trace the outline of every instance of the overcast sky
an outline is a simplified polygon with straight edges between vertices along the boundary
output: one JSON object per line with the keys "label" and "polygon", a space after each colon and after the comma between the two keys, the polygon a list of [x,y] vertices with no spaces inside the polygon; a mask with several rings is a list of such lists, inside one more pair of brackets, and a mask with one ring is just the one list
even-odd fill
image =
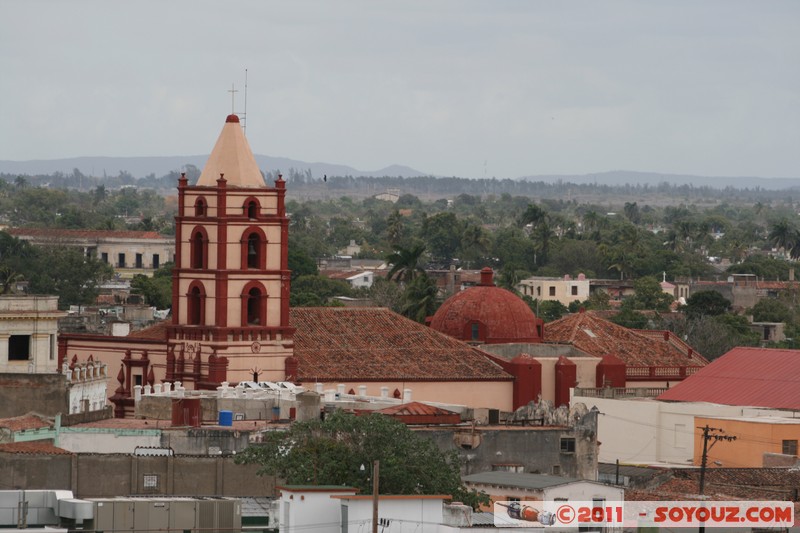
{"label": "overcast sky", "polygon": [[0,15],[0,159],[20,160],[91,156],[203,155],[210,151],[231,108],[230,84],[237,85],[235,111],[244,112],[244,79],[248,68],[247,136],[255,153],[349,165],[365,171],[400,163],[436,175],[510,178],[540,174],[575,174],[619,170],[726,176],[800,177],[800,3],[796,1],[495,1],[217,1],[1,0]]}

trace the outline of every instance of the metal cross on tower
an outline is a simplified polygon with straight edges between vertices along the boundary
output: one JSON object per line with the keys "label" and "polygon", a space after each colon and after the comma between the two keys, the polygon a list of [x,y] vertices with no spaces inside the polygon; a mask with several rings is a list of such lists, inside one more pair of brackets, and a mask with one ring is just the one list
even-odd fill
{"label": "metal cross on tower", "polygon": [[235,87],[233,83],[232,86],[231,90],[226,91],[231,93],[232,104],[231,113],[231,114],[235,114],[235,93],[239,91],[235,89]]}

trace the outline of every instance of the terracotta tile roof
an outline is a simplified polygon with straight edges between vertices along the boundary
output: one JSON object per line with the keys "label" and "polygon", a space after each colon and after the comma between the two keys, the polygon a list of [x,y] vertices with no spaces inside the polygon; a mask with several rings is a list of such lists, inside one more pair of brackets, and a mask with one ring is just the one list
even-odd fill
{"label": "terracotta tile roof", "polygon": [[66,229],[38,228],[7,228],[5,231],[11,235],[21,237],[21,236],[45,239],[56,239],[60,238],[71,239],[145,239],[151,240],[155,239],[160,240],[172,238],[163,236],[156,232],[150,231],[90,230]]}
{"label": "terracotta tile roof", "polygon": [[490,360],[487,354],[464,343],[383,308],[357,308],[323,307],[317,308],[291,308],[291,325],[296,328],[294,355],[299,361],[299,380],[307,382],[320,381],[443,381],[505,381],[513,378]]}
{"label": "terracotta tile roof", "polygon": [[683,401],[700,401],[727,405],[754,406],[781,409],[800,409],[800,350],[772,349],[749,347],[739,347],[732,350],[659,396],[658,400]]}
{"label": "terracotta tile roof", "polygon": [[[800,470],[783,468],[708,468],[706,474],[704,494],[713,500],[789,500],[793,498],[793,492],[800,484]],[[699,469],[675,470],[674,477],[655,487],[645,490],[626,490],[625,499],[630,501],[665,500],[690,500],[699,498]]]}
{"label": "terracotta tile roof", "polygon": [[48,441],[41,440],[37,441],[20,442],[0,444],[0,453],[31,454],[54,455],[72,455],[71,451],[56,447]]}
{"label": "terracotta tile roof", "polygon": [[378,413],[386,415],[416,415],[435,416],[452,415],[456,413],[420,402],[410,402],[408,403],[392,406],[376,411]]}
{"label": "terracotta tile roof", "polygon": [[349,278],[367,273],[370,271],[360,270],[348,270],[344,271],[336,270],[321,270],[320,275],[324,276],[330,279],[337,280],[348,280]]}
{"label": "terracotta tile roof", "polygon": [[30,413],[20,416],[2,419],[0,419],[0,428],[4,428],[13,432],[51,427],[53,425],[51,421],[44,417]]}
{"label": "terracotta tile roof", "polygon": [[568,315],[556,321],[544,324],[544,341],[571,344],[583,351],[598,357],[610,354],[617,357],[629,366],[705,366],[708,362],[694,351],[690,357],[687,353],[689,348],[672,334],[670,340],[665,340],[663,331],[658,333],[632,330],[604,319],[592,312],[587,311]]}
{"label": "terracotta tile roof", "polygon": [[157,323],[152,326],[131,332],[127,337],[132,338],[142,339],[161,340],[166,341],[168,337],[167,338],[168,329],[171,324],[171,320],[164,320]]}

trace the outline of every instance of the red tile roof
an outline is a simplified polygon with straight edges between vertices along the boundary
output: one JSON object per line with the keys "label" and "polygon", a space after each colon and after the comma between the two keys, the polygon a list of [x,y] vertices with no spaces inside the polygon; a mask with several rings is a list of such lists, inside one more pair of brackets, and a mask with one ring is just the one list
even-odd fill
{"label": "red tile roof", "polygon": [[392,406],[376,411],[378,413],[386,415],[410,415],[441,416],[457,414],[454,412],[419,402],[410,402],[408,403]]}
{"label": "red tile roof", "polygon": [[127,337],[141,339],[161,340],[166,341],[168,338],[168,329],[171,324],[171,320],[164,320],[157,323],[150,327],[131,332]]}
{"label": "red tile roof", "polygon": [[739,347],[732,350],[659,396],[658,400],[681,401],[697,401],[740,406],[754,406],[781,409],[800,409],[800,350],[772,349],[749,347]]}
{"label": "red tile roof", "polygon": [[464,343],[404,317],[384,308],[358,308],[320,307],[320,308],[291,308],[291,325],[296,328],[294,354],[299,363],[299,380],[307,382],[322,381],[506,381],[513,378],[490,360],[487,354]]}
{"label": "red tile roof", "polygon": [[71,451],[56,447],[48,441],[41,440],[37,441],[19,442],[0,444],[0,453],[31,454],[56,455],[72,455]]}
{"label": "red tile roof", "polygon": [[0,419],[0,428],[4,428],[13,432],[44,428],[53,426],[51,421],[44,417],[29,413],[27,414],[15,417]]}
{"label": "red tile roof", "polygon": [[[711,500],[774,500],[778,501],[794,499],[793,493],[800,484],[800,470],[783,468],[709,468],[706,472],[704,495]],[[674,471],[674,477],[650,489],[625,491],[625,500],[630,501],[640,501],[691,500],[699,498],[699,469],[687,469]]]}
{"label": "red tile roof", "polygon": [[103,230],[56,229],[48,228],[7,228],[5,231],[11,235],[19,237],[21,236],[45,239],[56,239],[60,238],[73,239],[108,239],[112,238],[119,239],[168,239],[172,237],[163,236],[156,232],[152,231]]}
{"label": "red tile roof", "polygon": [[544,341],[550,342],[570,344],[583,351],[595,356],[614,355],[629,366],[705,366],[708,361],[694,351],[689,355],[689,347],[670,333],[667,340],[663,332],[652,332],[632,330],[604,319],[591,311],[568,315],[556,321],[544,324]]}

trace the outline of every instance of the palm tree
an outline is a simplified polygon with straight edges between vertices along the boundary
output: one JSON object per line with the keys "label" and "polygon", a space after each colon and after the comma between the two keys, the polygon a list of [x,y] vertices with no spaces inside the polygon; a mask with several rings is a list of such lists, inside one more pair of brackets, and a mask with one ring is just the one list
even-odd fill
{"label": "palm tree", "polygon": [[398,245],[402,241],[405,231],[405,227],[402,215],[401,215],[397,209],[387,218],[387,239],[392,246]]}
{"label": "palm tree", "polygon": [[438,294],[438,288],[435,282],[424,272],[407,285],[404,295],[404,302],[402,313],[405,316],[423,324],[426,318],[433,315],[436,310],[437,306],[436,298]]}
{"label": "palm tree", "polygon": [[797,237],[797,231],[789,221],[788,219],[784,218],[772,225],[771,231],[768,236],[769,241],[779,249],[783,249],[787,253],[791,252],[798,244]]}
{"label": "palm tree", "polygon": [[391,280],[396,277],[397,281],[412,282],[419,273],[424,274],[424,270],[421,265],[423,255],[426,249],[425,244],[416,243],[407,248],[400,246],[394,246],[394,252],[385,258],[392,267],[387,275],[387,279]]}

